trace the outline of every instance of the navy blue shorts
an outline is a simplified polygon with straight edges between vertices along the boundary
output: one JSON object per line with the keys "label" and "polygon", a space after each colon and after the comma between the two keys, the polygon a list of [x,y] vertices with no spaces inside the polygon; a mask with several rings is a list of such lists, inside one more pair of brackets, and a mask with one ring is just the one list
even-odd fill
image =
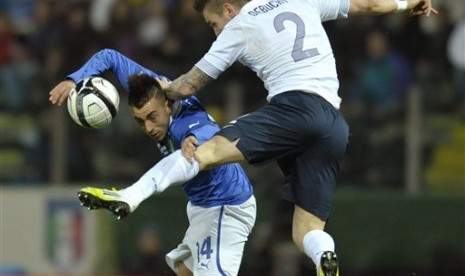
{"label": "navy blue shorts", "polygon": [[297,91],[289,91],[273,97],[269,103],[257,111],[242,116],[224,126],[221,131],[217,134],[233,141],[239,139],[237,146],[249,163],[253,165],[257,165],[276,160],[285,175],[285,182],[282,193],[282,197],[325,221],[329,216],[336,179],[341,161],[348,144],[349,128],[341,113],[328,102],[318,95]]}

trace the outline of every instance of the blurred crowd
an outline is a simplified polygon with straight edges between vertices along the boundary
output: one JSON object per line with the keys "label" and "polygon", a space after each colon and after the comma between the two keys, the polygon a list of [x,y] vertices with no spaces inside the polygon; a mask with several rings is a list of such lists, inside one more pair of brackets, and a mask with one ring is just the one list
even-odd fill
{"label": "blurred crowd", "polygon": [[[81,128],[70,119],[64,106],[55,108],[48,101],[48,92],[69,74],[76,70],[94,53],[105,48],[115,49],[156,72],[174,78],[188,70],[208,49],[215,37],[200,15],[193,10],[191,0],[2,0],[0,4],[0,177],[2,184],[19,185],[42,185],[91,182],[126,185],[133,182],[160,158],[156,145],[140,132],[130,116],[121,86],[122,100],[119,113],[112,125],[102,130],[92,130]],[[342,168],[339,185],[348,187],[400,189],[405,185],[406,133],[415,123],[420,123],[420,154],[422,161],[421,177],[424,182],[437,180],[438,175],[454,176],[450,181],[464,181],[465,131],[465,5],[462,0],[448,1],[434,1],[440,15],[421,18],[395,14],[385,16],[352,18],[324,23],[332,43],[341,84],[342,109],[351,127],[350,146]],[[266,90],[253,72],[237,63],[197,96],[221,125],[238,115],[254,110],[265,103]],[[267,167],[248,170],[257,188],[274,194],[279,192],[280,177],[276,167]],[[419,114],[410,114],[415,98],[410,95],[416,91],[418,95]],[[274,227],[289,227],[288,222],[279,223]],[[257,227],[257,231],[269,231],[267,227]],[[420,120],[407,120],[411,116],[417,116]],[[106,75],[116,85],[114,76]],[[460,164],[446,167],[447,162]],[[264,249],[267,255],[274,252]],[[272,264],[259,262],[265,266]]]}
{"label": "blurred crowd", "polygon": [[[44,184],[53,182],[132,181],[159,158],[152,143],[139,134],[128,113],[123,92],[121,110],[114,124],[105,130],[95,131],[80,128],[69,119],[64,107],[58,108],[48,103],[48,92],[68,74],[79,68],[93,53],[104,48],[113,48],[151,69],[172,78],[188,70],[203,54],[214,39],[213,33],[194,10],[190,0],[5,0],[0,3],[0,47],[1,165],[1,182],[20,184]],[[463,120],[465,92],[464,23],[464,4],[460,1],[437,1],[438,16],[416,18],[398,14],[376,17],[351,18],[325,24],[334,49],[341,83],[340,94],[343,99],[342,109],[351,127],[351,144],[341,175],[341,182],[359,186],[402,186],[404,182],[405,133],[409,94],[414,89],[420,89],[422,113],[428,116],[445,115],[449,126],[452,119]],[[257,77],[242,65],[236,65],[198,96],[220,123],[263,105],[266,92]],[[425,128],[422,150],[425,168],[431,162],[430,158],[435,147],[444,142],[445,131],[453,132],[454,124],[448,128],[432,119],[433,128]]]}
{"label": "blurred crowd", "polygon": [[[53,175],[60,174],[57,170],[63,170],[66,174],[57,180],[70,182],[119,179],[128,181],[141,173],[144,168],[139,168],[142,160],[136,157],[140,153],[153,163],[157,157],[147,153],[147,147],[136,148],[124,146],[132,139],[145,141],[150,147],[150,152],[157,153],[154,144],[142,139],[135,129],[124,105],[125,95],[121,92],[123,101],[117,122],[108,130],[99,132],[81,129],[69,119],[63,107],[58,110],[48,102],[48,92],[68,74],[76,70],[95,52],[104,48],[113,48],[153,70],[174,78],[194,62],[213,39],[213,34],[202,24],[201,19],[192,8],[189,1],[127,1],[113,0],[91,1],[8,0],[1,2],[0,39],[1,43],[0,60],[2,148],[2,182],[24,184],[57,182]],[[121,168],[122,176],[115,172],[105,172],[106,167],[114,169],[115,165]],[[114,160],[118,164],[100,165],[102,160]],[[61,164],[53,165],[56,160],[62,160]]]}

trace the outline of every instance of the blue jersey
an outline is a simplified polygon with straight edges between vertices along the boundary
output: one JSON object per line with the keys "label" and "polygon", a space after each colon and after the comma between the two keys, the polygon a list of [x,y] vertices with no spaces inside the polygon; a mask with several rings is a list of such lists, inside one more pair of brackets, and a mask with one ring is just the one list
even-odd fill
{"label": "blue jersey", "polygon": [[[203,207],[208,207],[222,205],[230,205],[241,204],[251,197],[253,190],[249,180],[239,163],[234,163],[221,166],[205,171],[200,172],[195,178],[183,184],[183,189],[191,203]],[[166,156],[176,150],[181,148],[181,142],[188,136],[193,135],[200,144],[208,140],[221,130],[194,95],[186,99],[173,103],[172,119],[165,139],[157,144],[162,154]],[[109,70],[115,74],[120,84],[128,92],[128,77],[134,74],[144,73],[157,78],[164,77],[130,60],[115,50],[105,49],[95,54],[78,70],[67,77],[75,82],[87,77],[100,75],[104,72]]]}

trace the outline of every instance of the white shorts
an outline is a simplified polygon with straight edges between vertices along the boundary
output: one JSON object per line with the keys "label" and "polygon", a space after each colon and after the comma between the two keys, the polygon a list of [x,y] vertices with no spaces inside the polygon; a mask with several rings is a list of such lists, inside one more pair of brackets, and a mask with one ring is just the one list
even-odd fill
{"label": "white shorts", "polygon": [[237,275],[240,267],[245,243],[254,225],[256,217],[256,204],[255,197],[253,196],[241,205],[227,205],[205,208],[193,205],[189,202],[187,206],[187,214],[189,221],[189,226],[181,244],[166,255],[166,261],[171,268],[177,273],[177,263],[182,262],[192,271],[194,275]]}

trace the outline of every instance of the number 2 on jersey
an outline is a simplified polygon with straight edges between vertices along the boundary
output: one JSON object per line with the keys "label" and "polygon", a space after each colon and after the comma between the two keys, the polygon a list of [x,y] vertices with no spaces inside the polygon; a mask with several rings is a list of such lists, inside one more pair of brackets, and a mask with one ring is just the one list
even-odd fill
{"label": "number 2 on jersey", "polygon": [[210,259],[213,252],[213,250],[211,247],[211,236],[207,236],[203,241],[201,246],[200,248],[199,242],[196,243],[197,247],[197,250],[198,262],[200,262],[200,255],[205,255],[206,260],[207,259]]}
{"label": "number 2 on jersey", "polygon": [[284,12],[277,15],[274,20],[274,24],[275,30],[279,33],[285,29],[284,22],[288,20],[292,22],[296,25],[296,36],[294,42],[293,50],[291,55],[295,62],[297,62],[304,59],[313,57],[319,55],[317,48],[312,48],[304,50],[303,47],[303,41],[305,37],[305,26],[304,22],[297,14],[289,12]]}

